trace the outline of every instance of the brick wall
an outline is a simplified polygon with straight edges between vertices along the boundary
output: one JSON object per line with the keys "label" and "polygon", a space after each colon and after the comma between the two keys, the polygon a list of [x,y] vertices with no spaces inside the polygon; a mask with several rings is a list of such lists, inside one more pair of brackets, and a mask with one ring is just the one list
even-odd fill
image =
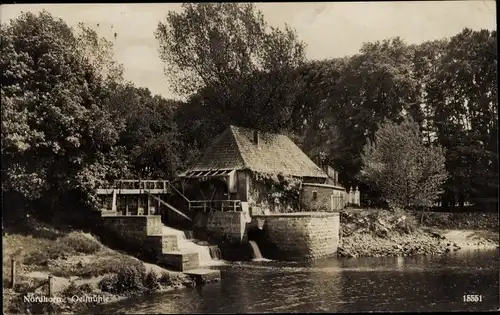
{"label": "brick wall", "polygon": [[[301,211],[334,211],[339,210],[344,207],[340,201],[344,198],[345,190],[342,188],[331,185],[321,184],[303,184],[300,196]],[[340,202],[334,202],[334,208],[332,208],[331,196],[334,196],[335,200]]]}
{"label": "brick wall", "polygon": [[261,250],[268,253],[268,258],[283,260],[300,260],[320,258],[336,254],[339,242],[339,228],[340,222],[338,213],[296,213],[289,214],[258,216],[254,217],[250,226],[255,226],[257,220],[265,221],[262,229],[267,238],[267,242],[272,245],[273,249],[271,251]]}

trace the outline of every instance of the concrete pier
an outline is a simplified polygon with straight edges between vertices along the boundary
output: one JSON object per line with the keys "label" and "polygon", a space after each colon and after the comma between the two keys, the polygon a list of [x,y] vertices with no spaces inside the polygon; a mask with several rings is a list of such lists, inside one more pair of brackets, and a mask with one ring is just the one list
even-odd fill
{"label": "concrete pier", "polygon": [[191,270],[184,272],[190,277],[195,280],[197,285],[214,282],[220,281],[221,277],[221,273],[220,270],[206,269],[193,269],[195,270]]}

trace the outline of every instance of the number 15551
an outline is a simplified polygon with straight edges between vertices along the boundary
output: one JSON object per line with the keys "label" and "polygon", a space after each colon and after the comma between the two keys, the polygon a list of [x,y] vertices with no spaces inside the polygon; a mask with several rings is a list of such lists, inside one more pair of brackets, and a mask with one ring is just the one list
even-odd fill
{"label": "number 15551", "polygon": [[482,295],[463,295],[463,302],[482,302]]}

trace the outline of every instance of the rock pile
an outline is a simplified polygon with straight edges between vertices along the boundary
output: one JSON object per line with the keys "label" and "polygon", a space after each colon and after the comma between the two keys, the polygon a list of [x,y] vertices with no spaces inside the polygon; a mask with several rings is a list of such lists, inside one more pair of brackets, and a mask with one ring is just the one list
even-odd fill
{"label": "rock pile", "polygon": [[374,257],[383,256],[404,256],[419,255],[440,254],[460,249],[458,245],[452,243],[448,244],[439,234],[435,233],[435,235],[419,230],[417,226],[417,221],[412,214],[399,211],[394,212],[386,211],[371,211],[347,212],[342,212],[340,218],[341,224],[341,237],[338,255],[342,257],[347,257],[370,256]]}

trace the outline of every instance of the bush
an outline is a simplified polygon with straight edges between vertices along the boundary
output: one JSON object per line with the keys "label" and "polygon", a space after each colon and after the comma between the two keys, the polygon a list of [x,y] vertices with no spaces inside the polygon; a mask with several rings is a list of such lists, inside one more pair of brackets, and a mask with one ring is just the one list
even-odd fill
{"label": "bush", "polygon": [[137,268],[137,266],[127,266],[121,269],[120,270],[117,275],[117,285],[118,293],[130,292],[137,291],[141,291],[144,289],[143,284],[143,280],[145,277],[146,272],[144,267],[142,264],[142,268]]}
{"label": "bush", "polygon": [[72,248],[71,248],[66,244],[61,244],[56,241],[54,242],[50,242],[50,244],[43,244],[46,246],[41,246],[34,251],[27,254],[27,255],[23,260],[24,264],[31,265],[45,266],[48,264],[48,260],[54,260],[60,258],[73,252]]}
{"label": "bush", "polygon": [[18,293],[25,294],[29,292],[32,292],[43,285],[47,283],[47,279],[21,277],[16,283],[14,287],[14,291]]}
{"label": "bush", "polygon": [[108,258],[104,260],[97,260],[89,264],[84,266],[77,271],[76,270],[76,275],[85,278],[89,278],[103,275],[111,273],[118,273],[127,267],[131,267],[138,269],[143,268],[143,264],[139,261],[122,255],[116,255],[118,256]]}
{"label": "bush", "polygon": [[158,280],[158,276],[154,270],[149,270],[151,271],[147,272],[143,280],[143,284],[144,288],[148,291],[156,291],[160,289],[160,285]]}
{"label": "bush", "polygon": [[79,286],[73,281],[60,293],[65,297],[80,296],[81,296],[89,293],[93,291],[92,287],[90,284],[86,283]]}
{"label": "bush", "polygon": [[96,240],[81,232],[71,232],[71,233],[59,238],[54,241],[49,241],[39,242],[38,246],[29,251],[23,261],[28,265],[47,266],[49,260],[55,260],[67,256],[80,253],[87,254],[93,254],[99,251],[102,247]]}
{"label": "bush", "polygon": [[166,272],[162,272],[162,273],[158,281],[161,285],[169,287],[172,286],[183,285],[189,287],[193,286],[195,285],[195,281],[190,277],[184,274],[174,274]]}
{"label": "bush", "polygon": [[99,289],[104,292],[117,293],[114,291],[116,291],[118,279],[116,274],[111,274],[113,275],[108,275],[104,277],[103,278],[98,284]]}
{"label": "bush", "polygon": [[117,294],[130,294],[148,291],[156,291],[160,289],[160,286],[158,280],[158,275],[153,271],[146,272],[144,265],[141,264],[140,266],[136,265],[124,266],[116,274],[105,276],[99,283],[99,287],[102,291]]}
{"label": "bush", "polygon": [[97,252],[101,249],[101,245],[94,239],[91,236],[81,232],[72,232],[62,238],[61,238],[59,243],[67,247],[71,248],[73,252],[78,253],[89,254],[93,254]]}
{"label": "bush", "polygon": [[159,279],[159,283],[162,285],[167,286],[172,286],[173,284],[172,277],[170,273],[166,272],[162,272],[162,273]]}

